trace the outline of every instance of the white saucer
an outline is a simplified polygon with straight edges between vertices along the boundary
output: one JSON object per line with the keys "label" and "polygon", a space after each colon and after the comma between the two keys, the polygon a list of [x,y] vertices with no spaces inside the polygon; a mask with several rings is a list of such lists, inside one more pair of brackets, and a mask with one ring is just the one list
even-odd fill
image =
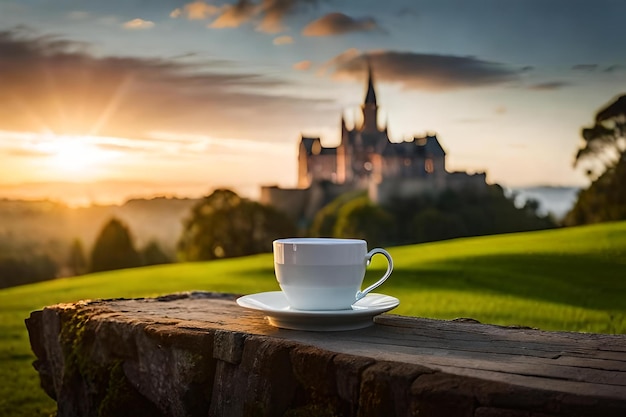
{"label": "white saucer", "polygon": [[276,327],[297,330],[322,331],[335,331],[359,329],[373,325],[373,317],[397,307],[400,303],[397,298],[381,294],[371,293],[354,304],[351,309],[341,310],[319,310],[313,311],[297,310],[290,307],[284,294],[280,291],[273,291],[254,294],[241,297],[237,299],[237,303],[243,307],[264,312],[268,318],[270,324]]}

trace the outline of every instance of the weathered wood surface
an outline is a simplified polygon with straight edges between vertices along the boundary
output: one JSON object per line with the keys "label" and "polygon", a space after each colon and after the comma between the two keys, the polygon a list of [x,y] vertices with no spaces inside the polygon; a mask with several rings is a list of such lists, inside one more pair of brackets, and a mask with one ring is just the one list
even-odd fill
{"label": "weathered wood surface", "polygon": [[[532,329],[500,327],[465,321],[447,321],[413,318],[386,314],[377,317],[372,328],[341,332],[309,332],[277,329],[269,325],[262,313],[239,308],[232,296],[198,293],[148,299],[98,301],[49,307],[33,314],[27,322],[44,389],[59,402],[59,416],[84,415],[409,415],[450,416],[626,416],[626,336],[537,331]],[[113,379],[117,378],[131,395],[124,401],[140,404],[137,409],[115,405],[124,402],[110,393]]]}

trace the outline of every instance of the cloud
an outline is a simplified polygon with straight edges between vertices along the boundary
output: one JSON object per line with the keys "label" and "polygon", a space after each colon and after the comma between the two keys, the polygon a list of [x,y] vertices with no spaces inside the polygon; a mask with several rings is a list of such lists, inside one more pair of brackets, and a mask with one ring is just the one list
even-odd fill
{"label": "cloud", "polygon": [[151,21],[144,20],[139,18],[136,18],[131,20],[124,23],[123,25],[126,29],[137,30],[146,29],[150,29],[155,26],[155,23]]}
{"label": "cloud", "polygon": [[170,13],[170,17],[177,18],[183,16],[190,20],[203,20],[215,15],[221,10],[216,6],[207,3],[201,0],[199,0],[187,4],[180,8],[176,8]]}
{"label": "cloud", "polygon": [[293,63],[293,68],[300,71],[306,71],[310,69],[312,65],[312,62],[309,60],[305,60],[303,61],[298,62],[294,64]]}
{"label": "cloud", "polygon": [[332,100],[304,98],[296,94],[276,94],[276,87],[289,87],[287,81],[251,72],[243,72],[236,64],[219,60],[209,60],[205,58],[201,61],[119,56],[95,56],[89,53],[89,45],[45,35],[38,36],[20,31],[0,31],[0,54],[2,61],[0,68],[0,130],[19,132],[47,132],[70,135],[92,135],[146,139],[155,131],[175,132],[181,134],[209,134],[216,137],[245,137],[268,140],[284,139],[284,131],[299,131],[302,125],[310,124],[311,117],[330,116],[333,112]]}
{"label": "cloud", "polygon": [[326,63],[322,68],[322,75],[330,71],[336,79],[350,79],[363,80],[367,66],[367,61],[371,62],[376,80],[400,84],[403,88],[410,89],[436,91],[454,90],[458,89],[506,84],[518,80],[523,70],[519,68],[514,68],[502,63],[483,60],[470,56],[463,56],[391,51],[376,51],[365,54],[355,49],[349,49]]}
{"label": "cloud", "polygon": [[560,89],[571,85],[572,84],[567,82],[561,81],[554,81],[550,82],[547,82],[534,84],[528,87],[528,89],[536,91],[551,91]]}
{"label": "cloud", "polygon": [[335,71],[341,74],[341,68],[349,63],[354,60],[358,60],[361,56],[362,52],[356,48],[350,48],[341,53],[319,67],[318,75],[323,76],[329,71]]}
{"label": "cloud", "polygon": [[23,157],[28,159],[33,158],[37,158],[48,157],[50,154],[41,150],[24,148],[19,148],[9,148],[1,149],[3,155],[19,158]]}
{"label": "cloud", "polygon": [[613,65],[607,66],[604,70],[604,72],[609,73],[615,72],[624,68],[622,65],[619,65],[615,64]]}
{"label": "cloud", "polygon": [[358,19],[353,18],[342,13],[330,13],[310,23],[303,29],[302,34],[305,36],[327,36],[343,34],[351,32],[373,31],[376,30],[381,31],[381,29],[373,18],[369,17]]}
{"label": "cloud", "polygon": [[279,36],[274,39],[273,42],[274,45],[280,45],[291,44],[295,42],[291,36]]}
{"label": "cloud", "polygon": [[579,64],[572,66],[573,71],[574,70],[581,71],[594,71],[598,68],[598,64]]}
{"label": "cloud", "polygon": [[174,18],[184,16],[191,20],[204,20],[215,17],[213,21],[207,25],[212,28],[235,28],[250,22],[254,22],[258,31],[269,33],[277,33],[283,30],[283,21],[286,16],[295,13],[305,6],[317,4],[319,0],[238,0],[234,3],[225,4],[220,7],[208,4],[200,0],[188,4],[171,12],[170,16]]}
{"label": "cloud", "polygon": [[248,0],[240,0],[236,3],[231,5],[224,5],[219,13],[219,15],[209,26],[213,28],[227,28],[238,27],[252,18],[259,13],[258,7],[253,3]]}
{"label": "cloud", "polygon": [[598,64],[580,64],[572,66],[572,70],[579,71],[589,72],[593,72],[599,70],[606,73],[610,73],[615,72],[623,68],[622,66],[617,64],[609,65],[603,68]]}
{"label": "cloud", "polygon": [[[260,4],[260,11],[259,13],[262,17],[257,29],[263,32],[272,33],[283,31],[282,22],[285,16],[296,12],[301,7],[307,4],[316,4],[318,0],[262,0]],[[241,3],[243,0],[239,0]]]}

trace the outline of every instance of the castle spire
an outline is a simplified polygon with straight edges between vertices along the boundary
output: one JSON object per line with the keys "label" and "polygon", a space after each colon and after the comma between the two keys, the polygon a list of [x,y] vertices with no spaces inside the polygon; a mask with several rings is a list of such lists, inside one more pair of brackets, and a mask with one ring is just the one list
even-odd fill
{"label": "castle spire", "polygon": [[377,115],[378,111],[375,89],[374,89],[372,69],[371,63],[369,57],[365,57],[367,63],[368,77],[368,84],[364,104],[362,105],[363,123],[360,130],[366,133],[374,133],[379,132],[378,127]]}
{"label": "castle spire", "polygon": [[370,60],[367,57],[368,77],[368,87],[364,103],[365,106],[370,105],[377,106],[376,95],[374,87],[373,80],[372,69]]}

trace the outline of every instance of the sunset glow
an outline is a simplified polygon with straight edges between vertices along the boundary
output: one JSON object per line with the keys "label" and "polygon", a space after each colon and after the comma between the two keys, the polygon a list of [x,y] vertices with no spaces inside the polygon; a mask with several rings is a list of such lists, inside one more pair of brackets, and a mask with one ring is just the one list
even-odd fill
{"label": "sunset glow", "polygon": [[[580,143],[580,128],[588,124],[599,107],[624,90],[626,83],[626,60],[620,53],[626,45],[619,28],[626,4],[607,0],[580,2],[531,0],[500,7],[500,0],[450,0],[415,2],[411,0],[322,2],[318,0],[269,1],[274,7],[251,7],[236,16],[230,12],[236,1],[122,2],[53,2],[6,0],[0,2],[0,196],[35,195],[64,199],[67,193],[57,193],[64,182],[93,182],[114,184],[120,199],[146,192],[173,194],[193,189],[196,196],[213,187],[230,186],[250,191],[269,184],[295,186],[297,149],[300,136],[319,136],[326,147],[338,144],[341,116],[352,125],[361,113],[367,62],[373,67],[382,123],[387,125],[392,142],[430,133],[436,134],[447,153],[448,169],[487,173],[487,181],[507,186],[549,185],[584,186],[589,183],[583,169],[575,169],[571,163]],[[88,198],[99,199],[96,185]]]}

